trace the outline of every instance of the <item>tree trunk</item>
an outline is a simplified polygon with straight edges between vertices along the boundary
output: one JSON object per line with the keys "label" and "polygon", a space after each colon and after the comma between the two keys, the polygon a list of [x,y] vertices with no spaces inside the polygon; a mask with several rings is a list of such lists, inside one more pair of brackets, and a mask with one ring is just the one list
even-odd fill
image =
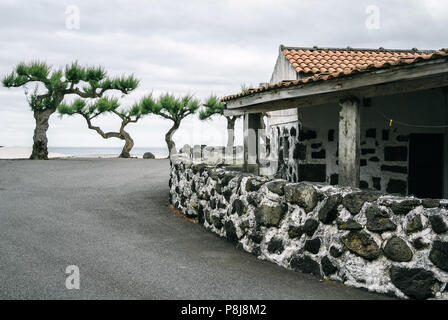
{"label": "tree trunk", "polygon": [[33,142],[33,146],[32,153],[29,159],[32,160],[48,160],[48,149],[47,145],[48,143],[47,134],[46,134],[49,127],[49,119],[52,114],[57,110],[55,109],[46,109],[42,111],[38,110],[34,110],[34,116],[36,123],[34,131]]}
{"label": "tree trunk", "polygon": [[176,132],[180,125],[180,123],[176,122],[174,122],[174,124],[168,132],[166,133],[165,138],[166,143],[168,148],[169,154],[168,158],[170,158],[172,154],[178,153],[177,152],[176,147],[174,142],[172,138],[175,132]]}
{"label": "tree trunk", "polygon": [[124,126],[122,126],[122,128],[120,130],[120,136],[125,140],[125,144],[119,157],[120,158],[130,158],[130,152],[134,145],[134,142],[130,135],[124,130]]}
{"label": "tree trunk", "polygon": [[227,136],[228,134],[227,143],[227,147],[233,147],[234,145],[234,139],[235,135],[234,132],[235,124],[237,117],[230,117],[226,116],[227,122]]}
{"label": "tree trunk", "polygon": [[130,158],[130,152],[134,145],[134,142],[129,133],[124,130],[125,126],[131,121],[124,119],[123,118],[119,132],[106,132],[102,131],[99,127],[93,125],[90,118],[85,114],[81,114],[85,119],[88,125],[88,128],[95,131],[102,137],[105,139],[113,138],[117,138],[125,141],[125,144],[119,157],[120,158]]}

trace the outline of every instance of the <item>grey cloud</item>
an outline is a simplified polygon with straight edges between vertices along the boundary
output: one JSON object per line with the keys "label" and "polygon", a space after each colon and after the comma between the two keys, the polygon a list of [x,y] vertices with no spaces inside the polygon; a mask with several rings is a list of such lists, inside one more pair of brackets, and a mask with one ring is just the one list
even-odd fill
{"label": "grey cloud", "polygon": [[[193,93],[202,98],[213,92],[219,95],[235,93],[243,83],[255,85],[269,80],[278,52],[278,45],[355,47],[424,48],[435,49],[448,46],[446,42],[448,3],[442,0],[356,0],[324,1],[270,0],[158,1],[86,1],[45,1],[3,0],[0,4],[0,76],[8,73],[16,62],[43,58],[52,64],[61,66],[74,60],[90,65],[103,64],[110,74],[134,73],[142,81],[139,90],[123,101],[128,105],[145,93],[171,91],[177,94]],[[34,124],[21,89],[8,90],[0,88],[0,145],[16,144],[30,144]],[[68,144],[78,145],[79,141],[90,141],[96,145],[103,145],[103,140],[92,136],[80,119],[59,119],[53,116],[49,135],[50,145]],[[163,145],[163,133],[171,123],[151,116],[132,128],[137,145]],[[198,126],[214,133],[211,138],[208,134],[199,135],[197,143],[220,141],[219,132],[213,129],[225,130],[224,119],[217,118],[210,122],[198,124],[195,119],[188,119],[174,138],[180,143],[191,140],[190,131]],[[66,30],[65,25],[65,7],[74,4],[80,7],[81,30]],[[381,29],[369,30],[365,27],[366,7],[373,4],[379,7],[381,15]],[[9,120],[15,112],[21,122],[20,129]],[[106,117],[102,123],[112,125],[115,121]]]}

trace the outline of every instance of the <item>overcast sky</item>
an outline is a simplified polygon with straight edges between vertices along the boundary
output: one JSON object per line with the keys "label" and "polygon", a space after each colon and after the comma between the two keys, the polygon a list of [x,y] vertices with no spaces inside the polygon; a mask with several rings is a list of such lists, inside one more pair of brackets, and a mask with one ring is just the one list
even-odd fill
{"label": "overcast sky", "polygon": [[[269,81],[278,53],[279,45],[296,46],[399,48],[439,49],[448,46],[448,1],[440,0],[368,0],[319,0],[199,0],[177,1],[173,0],[153,1],[112,0],[98,1],[44,1],[0,0],[0,75],[6,75],[19,61],[44,60],[53,65],[60,66],[75,60],[88,65],[102,64],[110,75],[133,74],[141,80],[140,88],[123,101],[125,105],[152,91],[157,95],[167,91],[177,94],[192,93],[198,98],[204,98],[212,92],[221,96],[238,92],[242,84],[253,85]],[[0,146],[31,146],[34,122],[22,88],[0,88]],[[48,134],[50,146],[122,146],[121,141],[112,139],[106,140],[87,128],[81,117],[61,118],[53,114]],[[197,144],[221,145],[225,143],[225,120],[221,117],[205,123],[193,117],[184,121],[175,136],[176,145]],[[164,146],[164,134],[171,125],[169,121],[150,116],[138,123],[129,125],[129,130],[136,143],[136,147]],[[96,122],[108,130],[116,129],[118,123],[111,115]],[[79,10],[79,29],[74,29],[71,9],[74,4]],[[379,9],[379,24],[372,25],[372,11],[367,12],[367,8],[372,5]]]}

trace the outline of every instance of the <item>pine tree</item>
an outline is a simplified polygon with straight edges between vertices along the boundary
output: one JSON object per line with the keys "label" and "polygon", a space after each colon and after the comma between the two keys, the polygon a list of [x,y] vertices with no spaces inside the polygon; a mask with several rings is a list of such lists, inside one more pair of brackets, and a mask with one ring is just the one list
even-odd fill
{"label": "pine tree", "polygon": [[202,121],[210,118],[215,115],[220,115],[225,117],[227,121],[227,147],[234,147],[234,140],[235,134],[234,136],[235,121],[241,116],[224,116],[225,105],[221,100],[212,94],[208,99],[204,105],[204,109],[199,113],[199,117]]}
{"label": "pine tree", "polygon": [[165,135],[165,139],[169,152],[169,157],[176,152],[176,148],[175,144],[173,140],[173,136],[180,126],[182,120],[188,116],[193,114],[197,111],[200,106],[200,102],[191,95],[186,95],[182,97],[177,97],[171,94],[166,93],[159,98],[157,102],[154,106],[146,106],[151,110],[150,112],[172,121],[173,125]]}
{"label": "pine tree", "polygon": [[[69,64],[63,69],[55,69],[44,62],[35,61],[28,63],[19,63],[9,75],[5,76],[2,80],[3,86],[8,88],[17,87],[24,87],[30,107],[33,112],[36,123],[33,139],[33,150],[30,159],[48,159],[48,146],[47,132],[49,125],[49,118],[57,109],[64,99],[65,95],[76,95],[82,98],[101,98],[106,91],[113,90],[119,90],[125,95],[137,88],[139,82],[133,76],[125,77],[109,78],[105,70],[101,67],[80,67],[77,62]],[[27,86],[29,84],[36,84],[35,89],[30,91]]]}
{"label": "pine tree", "polygon": [[[83,99],[76,99],[70,104],[61,104],[58,108],[59,114],[71,116],[76,114],[80,115],[86,120],[88,128],[97,132],[103,139],[116,138],[126,141],[119,157],[122,158],[129,158],[131,150],[134,146],[134,142],[129,133],[125,129],[126,126],[131,123],[135,123],[144,116],[148,114],[155,104],[155,102],[151,96],[143,98],[143,99],[129,108],[119,109],[120,105],[117,99],[109,98],[106,97],[98,99],[94,102],[89,104]],[[115,132],[104,132],[100,127],[92,125],[92,120],[103,114],[113,114],[121,119],[121,124],[119,130]]]}

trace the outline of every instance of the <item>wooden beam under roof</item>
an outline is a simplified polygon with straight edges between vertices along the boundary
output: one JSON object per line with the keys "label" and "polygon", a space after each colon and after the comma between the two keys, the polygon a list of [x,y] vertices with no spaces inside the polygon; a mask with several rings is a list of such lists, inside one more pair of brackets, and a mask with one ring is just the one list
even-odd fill
{"label": "wooden beam under roof", "polygon": [[324,81],[306,83],[300,85],[257,93],[246,97],[237,98],[226,103],[225,115],[239,115],[247,113],[256,113],[311,106],[329,103],[334,103],[349,96],[368,97],[382,96],[448,86],[448,62],[445,58],[432,61],[383,70],[374,71],[367,73],[356,74],[349,77],[337,78]]}

